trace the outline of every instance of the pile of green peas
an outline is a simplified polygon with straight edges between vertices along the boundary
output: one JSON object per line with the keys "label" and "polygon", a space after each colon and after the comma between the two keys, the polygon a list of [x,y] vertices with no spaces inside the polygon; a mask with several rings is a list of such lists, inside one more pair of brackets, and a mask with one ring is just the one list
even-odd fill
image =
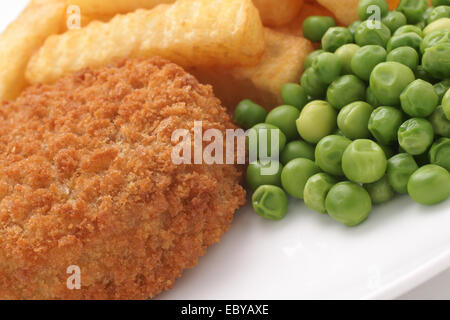
{"label": "pile of green peas", "polygon": [[[427,0],[402,0],[395,11],[390,11],[385,0],[361,0],[358,9],[359,20],[347,28],[338,26],[332,18],[316,16],[306,19],[303,26],[304,36],[313,42],[320,42],[320,47],[305,59],[305,70],[299,83],[286,83],[281,91],[284,104],[267,113],[265,109],[249,100],[244,100],[237,106],[234,117],[237,123],[246,129],[257,132],[262,128],[272,131],[278,142],[277,149],[269,152],[270,159],[259,158],[249,164],[246,177],[247,184],[253,192],[252,203],[257,214],[272,221],[282,219],[288,211],[288,196],[303,200],[309,208],[329,216],[348,226],[358,225],[368,217],[374,204],[384,203],[394,198],[395,194],[409,194],[414,201],[423,205],[432,205],[445,201],[450,194],[450,0],[433,0],[433,7],[428,7]],[[366,9],[377,5],[382,21],[373,19]],[[275,164],[277,169],[270,175],[262,175],[263,169]],[[249,144],[249,149],[256,148],[264,140],[270,150],[270,139],[260,140],[255,145]]]}

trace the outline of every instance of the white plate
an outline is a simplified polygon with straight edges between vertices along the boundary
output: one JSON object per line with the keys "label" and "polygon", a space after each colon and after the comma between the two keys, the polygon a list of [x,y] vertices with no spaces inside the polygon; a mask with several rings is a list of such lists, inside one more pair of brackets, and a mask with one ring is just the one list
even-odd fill
{"label": "white plate", "polygon": [[[328,216],[315,213],[305,207],[301,201],[292,201],[289,214],[282,222],[266,221],[256,216],[248,206],[237,213],[232,228],[223,238],[222,242],[209,249],[207,255],[201,258],[197,267],[184,273],[183,277],[176,282],[174,289],[161,295],[160,299],[354,299],[370,298],[385,299],[395,298],[450,267],[450,201],[433,207],[423,207],[414,203],[405,195],[388,204],[377,207],[365,223],[355,228],[347,228],[331,220]],[[0,3],[0,29],[4,28],[18,13],[27,0]]]}

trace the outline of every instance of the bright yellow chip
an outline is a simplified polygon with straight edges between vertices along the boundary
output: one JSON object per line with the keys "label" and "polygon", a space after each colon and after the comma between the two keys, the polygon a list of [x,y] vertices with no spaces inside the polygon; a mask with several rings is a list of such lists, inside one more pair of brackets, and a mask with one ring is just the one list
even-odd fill
{"label": "bright yellow chip", "polygon": [[287,24],[293,20],[298,14],[303,4],[303,0],[253,0],[254,4],[258,9],[260,13],[261,18],[265,26],[274,27],[281,26]]}
{"label": "bright yellow chip", "polygon": [[347,26],[356,21],[359,20],[358,13],[358,8],[359,0],[338,0],[340,1],[332,0],[317,0],[318,3],[325,7],[329,10],[334,13],[339,23]]}
{"label": "bright yellow chip", "polygon": [[261,62],[257,65],[253,67],[243,67],[227,69],[223,68],[196,68],[188,70],[198,78],[200,82],[212,85],[216,95],[229,110],[233,110],[239,101],[243,99],[251,99],[260,104],[269,110],[281,104],[281,87],[284,83],[291,82],[298,82],[303,71],[305,58],[313,49],[312,44],[307,40],[303,38],[288,35],[265,28],[265,32],[267,48]]}
{"label": "bright yellow chip", "polygon": [[134,11],[138,9],[151,9],[160,4],[167,4],[175,2],[175,0],[68,0],[68,5],[75,5],[79,7],[82,15],[87,16],[112,16],[119,13],[128,13]]}
{"label": "bright yellow chip", "polygon": [[36,54],[32,58],[27,68],[26,77],[32,83],[51,83],[63,75],[87,67],[99,67],[119,58],[162,56],[184,67],[195,66],[232,66],[253,65],[257,63],[264,52],[265,45],[263,27],[257,10],[250,0],[211,1],[207,0],[180,0],[172,5],[161,5],[151,10],[138,10],[132,13],[117,16],[107,23],[95,21],[84,28],[71,30],[63,34],[50,37]]}
{"label": "bright yellow chip", "polygon": [[25,71],[28,61],[36,49],[39,48],[48,36],[60,32],[65,18],[65,7],[66,5],[64,0],[32,0],[29,4],[16,20],[10,24],[4,32],[0,36],[0,101],[15,99],[26,85],[25,76]]}

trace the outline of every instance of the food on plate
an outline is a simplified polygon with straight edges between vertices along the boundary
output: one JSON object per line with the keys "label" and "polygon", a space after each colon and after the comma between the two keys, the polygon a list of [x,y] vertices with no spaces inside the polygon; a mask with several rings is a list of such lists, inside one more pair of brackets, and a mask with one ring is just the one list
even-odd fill
{"label": "food on plate", "polygon": [[397,108],[393,107],[380,106],[373,111],[370,115],[370,118],[368,124],[368,128],[370,132],[380,145],[391,145],[395,143],[398,139],[397,134],[399,128],[403,122],[403,115],[402,111]]}
{"label": "food on plate", "polygon": [[282,170],[281,177],[281,183],[284,190],[290,195],[295,198],[299,199],[303,199],[304,195],[304,190],[306,183],[310,177],[320,172],[320,168],[311,160],[303,158],[297,158],[287,163]]}
{"label": "food on plate", "polygon": [[[297,83],[284,83],[281,88],[281,97],[284,103],[295,107],[300,110],[302,110],[304,106],[308,103],[308,98],[306,93],[303,87],[302,87]],[[442,95],[446,92],[443,92],[442,94]]]}
{"label": "food on plate", "polygon": [[386,58],[386,62],[387,61],[397,62],[403,64],[408,67],[413,71],[416,71],[417,68],[420,60],[419,56],[417,52],[414,48],[405,46],[404,47],[400,47],[390,51]]}
{"label": "food on plate", "polygon": [[400,99],[402,108],[405,113],[412,117],[427,117],[431,115],[435,110],[438,105],[439,97],[435,91],[433,85],[421,79],[417,79],[411,83],[405,88],[401,94]]}
{"label": "food on plate", "polygon": [[320,168],[321,170],[334,176],[340,177],[344,175],[342,168],[342,156],[344,152],[352,141],[349,139],[341,135],[328,135],[319,141],[315,149],[315,159],[316,163]]}
{"label": "food on plate", "polygon": [[342,72],[344,75],[347,74],[352,74],[353,72],[351,66],[351,62],[354,55],[359,49],[360,48],[358,45],[351,43],[353,44],[347,44],[342,46],[334,52],[340,58],[342,65]]}
{"label": "food on plate", "polygon": [[432,10],[427,20],[427,23],[431,23],[442,18],[450,18],[450,6],[448,5],[441,5],[443,6],[439,6],[433,9]]}
{"label": "food on plate", "polygon": [[[389,28],[385,25],[379,21],[379,27],[374,28],[371,21],[364,21],[356,28],[354,38],[357,45],[361,46],[374,45],[378,45],[386,48],[387,44],[391,37],[391,32]],[[387,51],[390,51],[389,47]]]}
{"label": "food on plate", "polygon": [[435,84],[434,87],[435,90],[438,95],[439,99],[439,104],[441,104],[444,96],[448,89],[450,89],[450,79],[446,79],[448,80],[444,80]]}
{"label": "food on plate", "polygon": [[247,141],[248,151],[250,155],[254,154],[261,158],[268,157],[272,157],[272,155],[279,154],[284,148],[286,144],[287,139],[284,133],[276,126],[271,124],[265,123],[260,123],[252,127],[248,132]]}
{"label": "food on plate", "polygon": [[303,36],[311,41],[315,42],[319,42],[328,29],[336,26],[336,22],[333,17],[321,16],[309,16],[303,23],[302,30]]}
{"label": "food on plate", "polygon": [[[184,128],[191,132],[195,121],[202,121],[203,128],[213,127],[222,132],[235,128],[226,110],[214,96],[211,87],[201,85],[181,68],[160,58],[117,62],[96,70],[87,69],[66,77],[51,85],[35,85],[25,90],[15,102],[3,104],[0,113],[0,172],[0,297],[6,299],[146,299],[170,288],[185,268],[193,267],[207,247],[217,242],[230,226],[235,210],[245,203],[245,192],[240,185],[241,170],[235,165],[213,165],[173,164],[171,154],[176,145],[171,137],[174,130]],[[81,269],[81,290],[68,290],[66,283],[69,276],[66,272],[71,265]]]}
{"label": "food on plate", "polygon": [[277,107],[270,111],[267,116],[265,120],[266,123],[271,124],[278,127],[283,132],[286,137],[287,141],[291,141],[299,138],[299,136],[296,125],[296,120],[300,114],[299,110],[293,106],[287,105],[284,105]]}
{"label": "food on plate", "polygon": [[450,195],[450,173],[444,168],[440,166],[432,164],[428,164],[420,168],[415,172],[413,173],[408,182],[408,193],[414,201],[423,205],[433,205],[441,202],[447,199]]}
{"label": "food on plate", "polygon": [[[266,162],[258,161],[250,163],[247,168],[246,177],[246,181],[247,185],[251,190],[255,190],[264,185],[270,185],[281,186],[281,174],[283,167],[280,162],[274,161]],[[272,172],[268,170],[274,168]],[[265,173],[263,170],[267,170]]]}
{"label": "food on plate", "polygon": [[435,142],[431,148],[429,152],[430,163],[438,165],[446,169],[450,172],[450,139],[445,137],[443,137]]}
{"label": "food on plate", "polygon": [[28,61],[36,49],[40,47],[47,37],[53,34],[60,33],[65,15],[65,2],[62,0],[32,0],[25,9],[14,22],[10,24],[0,36],[0,101],[14,99],[27,84],[25,77],[25,71]]}
{"label": "food on plate", "polygon": [[325,101],[315,100],[306,105],[301,112],[296,122],[297,128],[300,135],[304,140],[310,143],[317,143],[324,137],[334,132],[337,126],[336,120],[337,116],[336,112],[329,103]]}
{"label": "food on plate", "polygon": [[445,114],[447,119],[450,120],[450,89],[448,89],[442,100],[442,106],[444,113]]}
{"label": "food on plate", "polygon": [[109,1],[101,0],[67,0],[69,5],[77,5],[80,9],[81,13],[92,16],[113,16],[116,14],[123,14],[128,13],[134,11],[138,9],[151,9],[160,4],[169,4],[175,2],[175,0],[107,0]]}
{"label": "food on plate", "polygon": [[293,20],[298,14],[302,8],[304,0],[279,0],[275,1],[271,0],[253,0],[253,2],[258,9],[262,20],[265,26],[275,27],[280,26],[287,24]]}
{"label": "food on plate", "polygon": [[360,101],[364,101],[366,94],[366,86],[364,82],[353,74],[342,76],[330,84],[330,85],[326,91],[327,100],[335,109],[340,110],[345,106],[353,102]]}
{"label": "food on plate", "polygon": [[381,179],[375,182],[364,185],[365,188],[369,194],[373,204],[379,204],[387,202],[394,198],[395,192],[390,184],[386,175],[384,175]]}
{"label": "food on plate", "polygon": [[241,101],[237,106],[234,113],[234,121],[241,127],[245,129],[249,129],[256,125],[265,121],[267,114],[266,109],[255,103],[250,100],[246,99]]}
{"label": "food on plate", "polygon": [[383,47],[376,45],[367,45],[358,49],[353,56],[350,65],[353,73],[363,80],[368,81],[373,70],[379,63],[386,61],[387,55],[386,51]]}
{"label": "food on plate", "polygon": [[450,138],[450,120],[447,119],[444,113],[444,111],[441,105],[439,105],[428,119],[432,125],[435,134],[443,137],[447,137]]}
{"label": "food on plate", "polygon": [[401,148],[410,154],[415,155],[420,155],[424,153],[430,147],[433,142],[434,138],[434,132],[433,128],[431,124],[428,120],[421,118],[410,118],[401,125],[398,131],[398,141]]}
{"label": "food on plate", "polygon": [[283,218],[287,213],[288,209],[288,198],[284,190],[279,187],[271,185],[263,185],[258,188],[254,193],[252,197],[252,205],[256,213],[262,217],[266,219],[273,220],[279,220]]}
{"label": "food on plate", "polygon": [[292,160],[299,158],[304,158],[309,159],[313,161],[315,160],[315,149],[313,145],[301,140],[296,140],[288,143],[283,150],[280,155],[280,160],[283,165],[285,165]]}
{"label": "food on plate", "polygon": [[342,69],[342,63],[339,56],[329,52],[325,52],[319,55],[313,62],[312,67],[317,74],[320,81],[326,84],[330,84],[334,81],[340,76]]}
{"label": "food on plate", "polygon": [[353,42],[353,36],[350,31],[346,28],[342,27],[333,27],[329,28],[322,38],[321,42],[322,48],[326,51],[334,52],[340,47],[345,44]]}
{"label": "food on plate", "polygon": [[362,0],[358,1],[358,16],[361,21],[364,21],[369,19],[375,12],[372,8],[374,7],[378,8],[380,16],[381,17],[385,17],[388,13],[389,15],[389,8],[387,2],[384,0]]}
{"label": "food on plate", "polygon": [[368,127],[370,117],[374,109],[371,105],[365,102],[361,101],[356,101],[342,108],[338,115],[337,119],[337,123],[338,127],[342,134],[352,140],[369,138],[371,134]]}
{"label": "food on plate", "polygon": [[27,67],[26,76],[31,83],[51,83],[63,75],[87,67],[97,67],[111,62],[116,59],[138,57],[144,58],[159,55],[185,67],[200,66],[220,66],[229,67],[255,64],[264,52],[265,46],[263,28],[257,11],[250,0],[211,1],[207,0],[182,0],[170,5],[160,5],[151,10],[140,10],[124,15],[116,15],[109,23],[94,22],[83,28],[71,30],[63,34],[49,37],[44,44],[32,57]]}
{"label": "food on plate", "polygon": [[387,15],[382,18],[381,22],[390,29],[391,33],[393,33],[399,28],[407,24],[407,20],[406,16],[402,13],[398,11],[390,11]]}
{"label": "food on plate", "polygon": [[338,183],[338,180],[334,177],[328,174],[324,173],[318,173],[309,178],[305,186],[304,193],[304,200],[306,205],[310,208],[320,213],[326,214],[326,197],[329,191],[334,185]]}
{"label": "food on plate", "polygon": [[403,13],[406,17],[409,24],[416,24],[422,21],[423,20],[423,16],[428,7],[428,4],[426,0],[402,0],[399,4],[396,10],[397,10]]}
{"label": "food on plate", "polygon": [[342,24],[347,26],[358,19],[358,6],[359,0],[338,0],[340,1],[332,0],[317,0],[318,3],[325,7],[329,10],[334,13],[338,21]]}

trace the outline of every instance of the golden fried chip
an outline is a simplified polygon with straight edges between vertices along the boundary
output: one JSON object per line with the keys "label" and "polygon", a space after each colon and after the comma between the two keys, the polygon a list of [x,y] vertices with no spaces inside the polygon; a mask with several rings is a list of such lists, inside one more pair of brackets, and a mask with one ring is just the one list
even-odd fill
{"label": "golden fried chip", "polygon": [[51,83],[63,75],[87,67],[99,67],[119,58],[162,56],[184,67],[195,66],[232,66],[253,65],[257,63],[264,52],[265,45],[263,27],[257,10],[250,0],[211,1],[207,0],[180,0],[171,5],[160,5],[151,10],[140,9],[132,13],[117,16],[107,23],[94,21],[84,28],[71,30],[63,34],[50,37],[30,61],[26,73],[27,79],[32,83]]}
{"label": "golden fried chip", "polygon": [[261,62],[257,65],[253,67],[243,67],[227,69],[225,68],[195,68],[188,70],[198,78],[200,82],[206,83],[212,85],[215,93],[223,103],[229,110],[233,111],[238,102],[244,99],[251,99],[260,104],[269,110],[281,104],[281,86],[287,82],[298,82],[303,71],[304,67],[304,60],[309,53],[313,50],[312,44],[306,39],[277,32],[267,28],[266,27],[265,32],[267,48]]}
{"label": "golden fried chip", "polygon": [[65,18],[65,7],[66,5],[64,0],[32,0],[25,9],[14,22],[13,21],[0,36],[0,101],[14,99],[26,85],[25,76],[25,71],[28,61],[36,49],[39,48],[48,36],[60,32]]}
{"label": "golden fried chip", "polygon": [[151,9],[160,4],[167,4],[175,2],[175,0],[68,0],[68,5],[75,5],[79,7],[82,15],[87,16],[112,16],[119,13],[128,13],[134,11],[138,9]]}
{"label": "golden fried chip", "polygon": [[258,9],[260,13],[261,18],[265,26],[274,27],[281,26],[287,24],[293,20],[298,14],[303,4],[303,0],[253,0],[254,4]]}
{"label": "golden fried chip", "polygon": [[334,13],[339,23],[347,26],[355,21],[359,20],[358,13],[357,14],[359,0],[338,0],[340,1],[332,0],[317,0],[318,3],[325,7],[329,10]]}

